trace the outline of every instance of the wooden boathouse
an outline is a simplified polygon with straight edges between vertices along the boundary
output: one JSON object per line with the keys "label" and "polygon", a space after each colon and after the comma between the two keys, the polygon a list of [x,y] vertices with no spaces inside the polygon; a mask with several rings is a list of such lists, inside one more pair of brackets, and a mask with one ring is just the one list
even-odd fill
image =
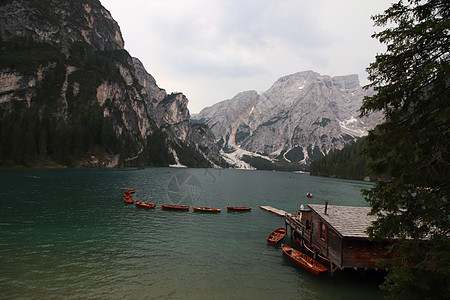
{"label": "wooden boathouse", "polygon": [[342,270],[346,268],[359,269],[378,269],[373,259],[387,257],[386,243],[378,243],[373,241],[369,241],[366,230],[376,218],[375,216],[369,216],[370,207],[333,206],[327,203],[323,205],[308,204],[306,209],[300,210],[297,214],[285,213],[285,224],[291,228],[291,235],[295,240],[297,245],[305,247],[313,252],[314,258],[323,258],[329,261],[331,273],[338,269]]}

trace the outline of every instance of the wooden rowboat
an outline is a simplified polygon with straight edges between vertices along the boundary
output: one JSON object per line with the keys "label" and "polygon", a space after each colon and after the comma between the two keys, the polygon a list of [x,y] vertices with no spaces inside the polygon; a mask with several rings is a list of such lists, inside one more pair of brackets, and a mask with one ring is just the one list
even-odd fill
{"label": "wooden rowboat", "polygon": [[283,244],[282,247],[283,253],[286,255],[295,263],[306,270],[318,276],[320,274],[328,271],[328,268],[324,266],[315,260],[303,253],[295,249]]}
{"label": "wooden rowboat", "polygon": [[220,208],[212,207],[193,207],[194,212],[213,212],[218,213],[222,210]]}
{"label": "wooden rowboat", "polygon": [[285,237],[286,233],[287,232],[285,228],[279,228],[275,230],[268,236],[267,241],[268,244],[275,245],[279,242]]}
{"label": "wooden rowboat", "polygon": [[251,211],[251,207],[240,207],[232,206],[228,206],[227,209],[227,211]]}
{"label": "wooden rowboat", "polygon": [[136,190],[134,189],[130,190],[128,190],[124,191],[124,196],[127,197],[131,197],[132,195],[133,194],[134,194]]}
{"label": "wooden rowboat", "polygon": [[331,265],[331,261],[326,257],[316,250],[317,251],[314,251],[314,247],[310,244],[305,241],[294,231],[293,236],[294,241],[295,243],[298,247],[302,247],[322,264],[327,267]]}
{"label": "wooden rowboat", "polygon": [[166,205],[162,204],[161,207],[164,210],[178,210],[187,211],[189,210],[189,206],[181,205]]}
{"label": "wooden rowboat", "polygon": [[135,201],[135,205],[140,207],[152,209],[156,208],[156,205],[152,203],[140,201]]}
{"label": "wooden rowboat", "polygon": [[123,198],[125,203],[129,204],[133,204],[134,203],[134,199],[130,196],[124,196],[124,198]]}
{"label": "wooden rowboat", "polygon": [[[315,252],[313,245],[307,243],[304,241],[302,241],[301,244],[304,248],[306,250],[317,259],[319,260],[319,262],[326,266],[330,266],[331,265],[331,261],[326,257],[316,250]],[[296,243],[298,246],[297,242]]]}

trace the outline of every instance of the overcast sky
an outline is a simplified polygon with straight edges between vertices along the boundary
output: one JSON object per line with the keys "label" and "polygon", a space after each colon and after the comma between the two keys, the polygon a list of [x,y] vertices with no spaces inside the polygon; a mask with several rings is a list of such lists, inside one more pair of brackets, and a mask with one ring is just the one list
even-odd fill
{"label": "overcast sky", "polygon": [[392,1],[382,0],[201,0],[100,0],[104,7],[109,10],[120,26],[125,43],[125,48],[133,56],[139,58],[160,87],[169,92],[183,92],[189,100],[189,107],[191,114],[220,101],[230,99],[240,91],[255,90],[259,93],[264,92],[280,77],[305,70],[312,70],[324,75],[337,76],[358,73],[361,84],[368,84],[365,68],[373,61],[376,54],[384,52],[384,46],[370,36],[376,31],[370,16],[385,11]]}

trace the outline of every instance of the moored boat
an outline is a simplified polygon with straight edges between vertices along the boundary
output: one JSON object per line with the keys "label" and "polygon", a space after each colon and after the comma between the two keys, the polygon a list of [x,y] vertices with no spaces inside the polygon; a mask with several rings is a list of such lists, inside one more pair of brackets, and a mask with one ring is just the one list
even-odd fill
{"label": "moored boat", "polygon": [[227,209],[227,211],[251,211],[251,207],[240,207],[232,206],[228,206]]}
{"label": "moored boat", "polygon": [[140,201],[135,201],[135,205],[139,206],[140,207],[152,209],[156,208],[156,205],[153,203],[146,202]]}
{"label": "moored boat", "polygon": [[178,210],[187,211],[189,210],[189,206],[183,205],[166,205],[162,204],[161,207],[164,210]]}
{"label": "moored boat", "polygon": [[124,196],[124,198],[123,198],[125,203],[129,204],[133,204],[134,203],[134,199],[130,196]]}
{"label": "moored boat", "polygon": [[300,241],[299,244],[296,240],[296,244],[301,246],[312,255],[317,259],[319,260],[319,262],[326,266],[330,266],[331,265],[331,261],[326,257],[316,250],[315,252],[315,248],[312,245],[307,243],[304,241]]}
{"label": "moored boat", "polygon": [[283,253],[286,255],[295,263],[306,270],[318,276],[319,275],[325,272],[329,269],[318,262],[307,255],[295,249],[283,244],[282,247]]}
{"label": "moored boat", "polygon": [[220,208],[212,207],[193,207],[194,212],[217,212],[217,213],[221,211],[221,209]]}
{"label": "moored boat", "polygon": [[285,228],[279,228],[275,230],[268,236],[267,241],[268,244],[275,245],[279,242],[285,237],[286,233],[287,232]]}
{"label": "moored boat", "polygon": [[125,191],[124,192],[124,197],[123,195],[124,202],[128,204],[133,204],[134,202],[134,198],[133,200],[132,195],[135,191],[135,189],[130,189]]}

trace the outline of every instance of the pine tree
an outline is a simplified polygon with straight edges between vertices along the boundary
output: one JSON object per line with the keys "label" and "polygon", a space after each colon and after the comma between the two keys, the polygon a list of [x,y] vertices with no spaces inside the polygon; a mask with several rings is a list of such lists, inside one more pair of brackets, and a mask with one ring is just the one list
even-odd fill
{"label": "pine tree", "polygon": [[386,121],[369,133],[366,152],[371,170],[378,175],[388,175],[389,180],[380,181],[371,189],[363,192],[378,220],[368,230],[369,236],[376,239],[396,239],[392,251],[399,253],[397,257],[383,262],[390,270],[382,287],[390,291],[393,299],[408,295],[421,298],[450,299],[450,216],[449,193],[450,100],[449,96],[450,78],[450,19],[450,2],[445,0],[409,0],[395,3],[383,13],[372,17],[376,25],[386,28],[373,36],[388,47],[385,53],[377,55],[375,61],[368,68],[370,85],[378,93],[365,99],[361,111],[362,116],[378,110],[384,111]]}

